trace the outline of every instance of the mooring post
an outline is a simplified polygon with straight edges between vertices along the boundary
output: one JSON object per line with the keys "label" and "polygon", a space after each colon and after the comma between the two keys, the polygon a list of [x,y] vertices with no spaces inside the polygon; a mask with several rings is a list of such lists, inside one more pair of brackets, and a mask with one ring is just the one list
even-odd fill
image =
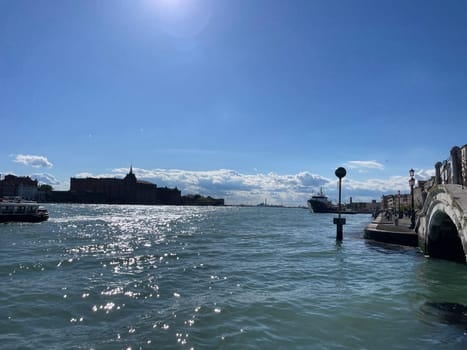
{"label": "mooring post", "polygon": [[342,178],[345,177],[346,173],[346,169],[342,167],[340,167],[336,169],[335,174],[339,179],[339,188],[338,209],[338,215],[337,219],[336,216],[333,221],[336,226],[336,241],[342,241],[343,239],[343,226],[346,222],[346,219],[341,217],[341,186]]}

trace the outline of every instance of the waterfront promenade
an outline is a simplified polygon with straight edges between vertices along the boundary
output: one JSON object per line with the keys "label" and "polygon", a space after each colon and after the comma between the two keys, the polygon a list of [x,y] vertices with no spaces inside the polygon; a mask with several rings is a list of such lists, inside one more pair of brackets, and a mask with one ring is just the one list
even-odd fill
{"label": "waterfront promenade", "polygon": [[395,244],[417,247],[418,243],[418,235],[414,230],[409,228],[411,223],[410,217],[396,218],[393,217],[388,219],[385,215],[381,214],[365,227],[365,231],[364,238],[381,242]]}

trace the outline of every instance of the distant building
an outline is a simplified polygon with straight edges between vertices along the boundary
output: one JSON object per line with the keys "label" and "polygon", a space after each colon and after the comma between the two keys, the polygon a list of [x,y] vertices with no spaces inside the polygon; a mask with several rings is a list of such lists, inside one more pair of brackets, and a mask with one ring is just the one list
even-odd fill
{"label": "distant building", "polygon": [[0,180],[0,197],[9,196],[17,196],[27,200],[34,200],[37,198],[38,188],[38,180],[33,180],[29,177],[18,177],[14,175],[6,175],[3,180]]}
{"label": "distant building", "polygon": [[450,154],[450,158],[441,162],[437,162],[435,165],[436,174],[435,177],[435,184],[457,184],[467,186],[467,145],[460,147],[455,146],[451,150]]}
{"label": "distant building", "polygon": [[[435,164],[435,176],[427,180],[418,180],[413,190],[414,202],[414,208],[419,209],[423,206],[429,190],[439,184],[457,184],[467,186],[467,144],[461,147],[453,146],[450,153],[450,158],[440,161]],[[383,209],[396,209],[400,208],[404,209],[411,208],[411,193],[406,194],[401,194],[399,200],[398,195],[386,195],[382,197]]]}
{"label": "distant building", "polygon": [[384,195],[381,197],[382,209],[387,209],[392,210],[398,212],[399,210],[402,211],[406,210],[411,207],[411,197],[410,193],[408,194],[398,194]]}
{"label": "distant building", "polygon": [[355,212],[364,213],[373,213],[381,209],[381,203],[380,203],[375,200],[370,201],[372,202],[354,202],[351,196],[350,198],[350,203],[346,204],[345,208]]}
{"label": "distant building", "polygon": [[206,197],[199,195],[187,195],[182,197],[179,189],[175,188],[159,187],[155,184],[150,182],[137,180],[131,166],[129,172],[123,179],[113,178],[70,178],[70,191],[61,191],[39,190],[37,180],[33,180],[29,177],[18,177],[14,175],[7,175],[2,179],[0,175],[0,197],[21,197],[27,200],[39,200],[45,202],[68,203],[99,204],[133,204],[156,205],[209,205],[224,206],[224,199],[211,198],[210,196]]}
{"label": "distant building", "polygon": [[188,195],[182,196],[182,204],[185,205],[200,205],[219,206],[224,206],[224,199],[221,199],[213,198],[209,196],[205,197],[198,194],[196,195]]}
{"label": "distant building", "polygon": [[70,192],[52,192],[52,201],[82,203],[128,204],[171,204],[176,205],[182,203],[181,196],[181,191],[176,188],[172,189],[166,188],[158,188],[156,184],[144,181],[138,181],[133,171],[131,166],[129,172],[123,179],[111,178],[70,178]]}

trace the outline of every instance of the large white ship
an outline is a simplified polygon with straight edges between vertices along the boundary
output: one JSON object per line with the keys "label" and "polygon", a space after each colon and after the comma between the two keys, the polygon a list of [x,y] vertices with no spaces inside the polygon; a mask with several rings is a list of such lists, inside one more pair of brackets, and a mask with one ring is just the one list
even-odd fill
{"label": "large white ship", "polygon": [[338,211],[338,210],[337,206],[332,204],[332,202],[327,198],[329,197],[325,196],[321,188],[319,193],[315,195],[314,195],[307,201],[308,207],[312,212],[317,213],[334,213]]}

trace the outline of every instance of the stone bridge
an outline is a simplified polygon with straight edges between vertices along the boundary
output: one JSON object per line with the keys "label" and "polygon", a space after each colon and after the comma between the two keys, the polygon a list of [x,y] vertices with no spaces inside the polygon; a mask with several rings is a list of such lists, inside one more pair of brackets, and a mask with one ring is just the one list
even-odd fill
{"label": "stone bridge", "polygon": [[418,234],[418,238],[419,246],[424,253],[432,257],[457,261],[467,263],[467,187],[457,184],[439,184],[430,189],[427,196],[422,209],[417,218],[416,230]]}

